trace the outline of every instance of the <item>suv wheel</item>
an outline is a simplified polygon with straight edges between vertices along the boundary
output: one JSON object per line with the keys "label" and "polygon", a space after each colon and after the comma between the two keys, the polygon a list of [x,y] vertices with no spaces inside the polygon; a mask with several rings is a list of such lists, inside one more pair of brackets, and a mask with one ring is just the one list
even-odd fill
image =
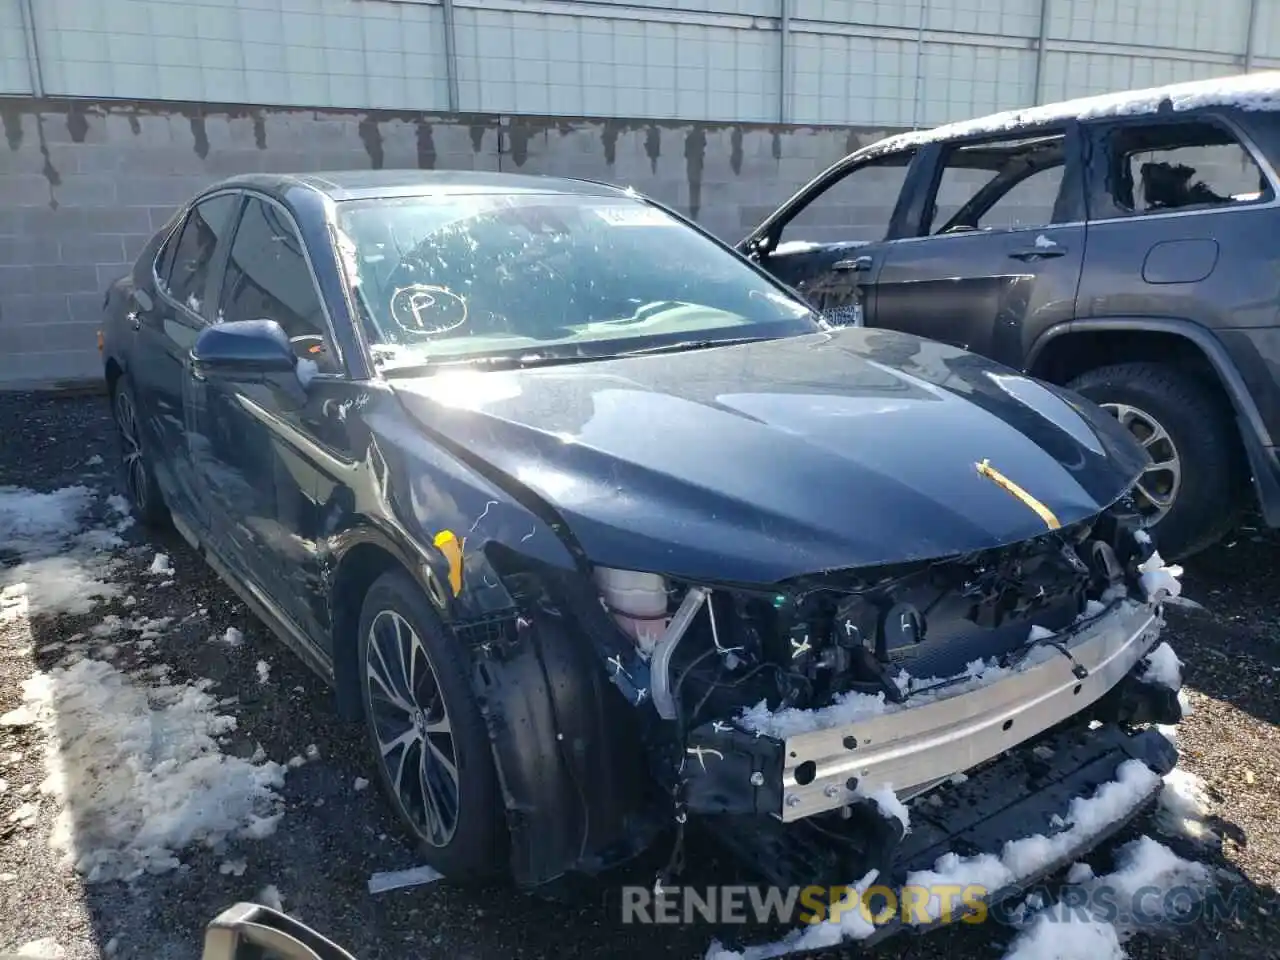
{"label": "suv wheel", "polygon": [[469,681],[466,656],[415,582],[402,570],[393,570],[380,577],[370,588],[363,603],[359,631],[359,654],[364,712],[382,786],[402,822],[418,842],[428,863],[452,882],[490,879],[502,866],[506,835],[502,801],[487,732]]}
{"label": "suv wheel", "polygon": [[124,479],[129,498],[138,516],[144,525],[154,528],[164,526],[168,519],[168,512],[163,502],[154,474],[143,449],[140,419],[136,398],[127,375],[121,375],[115,382],[111,395],[112,411],[120,445]]}
{"label": "suv wheel", "polygon": [[1181,559],[1207,548],[1222,537],[1237,518],[1239,505],[1234,433],[1230,412],[1213,392],[1193,376],[1163,364],[1138,362],[1097,368],[1074,379],[1067,385],[1112,414],[1144,445],[1153,462],[1138,482],[1134,498],[1154,533],[1162,554],[1171,559]]}

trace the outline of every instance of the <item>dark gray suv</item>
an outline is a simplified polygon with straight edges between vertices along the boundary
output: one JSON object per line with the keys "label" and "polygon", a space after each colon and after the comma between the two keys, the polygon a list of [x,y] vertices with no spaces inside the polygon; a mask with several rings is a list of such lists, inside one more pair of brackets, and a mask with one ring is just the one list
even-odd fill
{"label": "dark gray suv", "polygon": [[1053,104],[890,138],[865,147],[821,173],[741,242],[740,249],[805,295],[833,321],[900,330],[959,345],[1078,392],[1115,414],[1147,446],[1152,462],[1140,485],[1140,504],[1166,556],[1185,557],[1217,541],[1249,506],[1258,505],[1267,525],[1280,527],[1280,255],[1280,180],[1280,73],[1261,73]]}

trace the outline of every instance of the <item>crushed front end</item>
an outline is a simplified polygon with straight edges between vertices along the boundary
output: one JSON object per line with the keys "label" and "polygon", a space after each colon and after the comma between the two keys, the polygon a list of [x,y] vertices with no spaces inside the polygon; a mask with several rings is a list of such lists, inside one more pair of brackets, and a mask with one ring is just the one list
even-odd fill
{"label": "crushed front end", "polygon": [[[899,884],[930,872],[943,854],[994,855],[1021,837],[1057,837],[1056,856],[1003,877],[1010,889],[1037,880],[1062,859],[1079,855],[1144,807],[1176,760],[1176,750],[1148,725],[1176,723],[1182,716],[1176,656],[1160,643],[1163,601],[1178,591],[1176,568],[1165,567],[1134,515],[1119,505],[1084,523],[976,555],[809,576],[762,588],[729,584],[676,584],[651,575],[597,570],[602,606],[631,647],[608,657],[607,670],[640,717],[652,770],[677,824],[695,816],[762,878],[781,887],[850,884],[868,875]],[[1126,761],[1136,761],[1150,774],[1102,826],[1084,831],[1069,823],[1071,803],[1114,780]]]}

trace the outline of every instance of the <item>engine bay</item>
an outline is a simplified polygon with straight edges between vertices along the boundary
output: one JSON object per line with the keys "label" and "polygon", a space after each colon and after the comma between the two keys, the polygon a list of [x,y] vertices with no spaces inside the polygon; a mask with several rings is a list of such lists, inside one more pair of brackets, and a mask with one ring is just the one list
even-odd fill
{"label": "engine bay", "polygon": [[[764,588],[735,585],[678,584],[654,574],[617,571],[596,572],[602,603],[620,630],[634,643],[637,663],[629,669],[619,659],[613,674],[634,680],[633,702],[643,701],[650,690],[660,715],[686,730],[710,720],[729,721],[747,706],[763,703],[771,710],[814,709],[848,693],[878,696],[900,705],[915,694],[972,674],[975,664],[1006,664],[1111,599],[1138,589],[1138,567],[1153,551],[1133,515],[1118,506],[1092,520],[1027,541],[966,556],[806,576]],[[637,680],[637,666],[647,668],[648,686]]]}

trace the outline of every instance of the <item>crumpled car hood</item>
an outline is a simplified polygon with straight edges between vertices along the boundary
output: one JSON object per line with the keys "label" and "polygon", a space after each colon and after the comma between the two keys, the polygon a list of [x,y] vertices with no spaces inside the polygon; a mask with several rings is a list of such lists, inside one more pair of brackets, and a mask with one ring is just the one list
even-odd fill
{"label": "crumpled car hood", "polygon": [[[765,584],[807,573],[956,555],[1027,539],[1049,530],[1041,505],[1064,527],[1098,513],[1128,491],[1148,461],[1145,451],[1109,416],[1072,393],[1040,383],[965,351],[891,331],[854,329],[719,348],[512,371],[450,372],[392,383],[403,404],[427,436],[446,445],[518,497],[529,490],[554,508],[593,563],[658,572],[691,579]],[[977,467],[983,460],[1026,495],[1020,496]]]}

